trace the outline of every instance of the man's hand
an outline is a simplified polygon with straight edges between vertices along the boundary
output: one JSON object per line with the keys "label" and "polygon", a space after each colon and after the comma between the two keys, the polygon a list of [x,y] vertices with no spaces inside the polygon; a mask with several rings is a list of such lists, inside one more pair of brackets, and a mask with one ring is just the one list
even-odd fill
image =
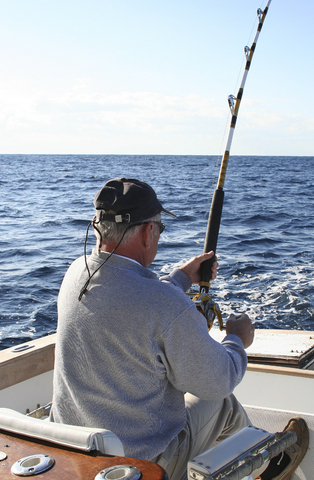
{"label": "man's hand", "polygon": [[246,314],[236,316],[232,313],[226,323],[226,334],[233,334],[239,337],[242,341],[245,349],[249,347],[253,343],[254,333],[255,328]]}
{"label": "man's hand", "polygon": [[[184,272],[189,278],[192,284],[199,283],[201,279],[200,274],[200,267],[201,263],[213,257],[214,253],[213,251],[210,252],[201,254],[201,255],[191,258],[187,263],[180,267],[180,270]],[[212,275],[211,280],[215,280],[218,267],[217,261],[214,261],[212,268]]]}

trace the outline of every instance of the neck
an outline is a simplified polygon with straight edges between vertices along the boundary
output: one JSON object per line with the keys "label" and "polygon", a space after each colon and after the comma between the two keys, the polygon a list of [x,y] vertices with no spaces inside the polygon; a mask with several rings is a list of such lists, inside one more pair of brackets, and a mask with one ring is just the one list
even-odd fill
{"label": "neck", "polygon": [[122,243],[116,248],[117,242],[107,241],[103,241],[101,251],[112,252],[116,247],[115,254],[123,256],[132,259],[136,261],[146,268],[152,263],[157,251],[158,239],[156,240],[153,234],[154,225],[152,221],[148,224],[144,224],[138,232],[128,239],[126,244]]}
{"label": "neck", "polygon": [[[114,254],[126,257],[135,260],[141,264],[143,265],[143,264],[140,260],[140,255],[139,251],[132,248],[131,249],[129,245],[119,245],[119,246],[114,252]],[[117,243],[113,242],[107,242],[102,244],[101,250],[107,253],[111,253],[115,248]]]}

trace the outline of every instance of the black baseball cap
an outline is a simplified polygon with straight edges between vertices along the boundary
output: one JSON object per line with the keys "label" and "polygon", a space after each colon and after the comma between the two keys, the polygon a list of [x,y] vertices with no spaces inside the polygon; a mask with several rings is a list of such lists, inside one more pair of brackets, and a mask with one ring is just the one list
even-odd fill
{"label": "black baseball cap", "polygon": [[112,221],[118,223],[134,223],[143,221],[160,213],[164,213],[176,219],[175,214],[163,208],[154,190],[146,183],[139,180],[121,177],[110,180],[97,192],[94,198],[94,205],[97,211],[110,210],[115,214],[108,214],[104,212],[99,212],[98,219],[103,220]]}

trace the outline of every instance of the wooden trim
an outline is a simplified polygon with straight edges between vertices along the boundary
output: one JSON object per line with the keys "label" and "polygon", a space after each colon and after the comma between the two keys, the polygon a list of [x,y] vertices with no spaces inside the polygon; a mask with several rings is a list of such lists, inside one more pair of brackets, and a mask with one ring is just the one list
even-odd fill
{"label": "wooden trim", "polygon": [[248,363],[247,371],[257,372],[271,374],[286,375],[302,377],[310,378],[314,378],[314,370],[306,370],[295,368],[269,365],[265,365],[252,363]]}
{"label": "wooden trim", "polygon": [[50,470],[35,476],[39,479],[54,480],[93,480],[98,473],[104,469],[114,466],[121,465],[131,465],[137,467],[142,473],[142,480],[165,480],[168,478],[164,470],[157,464],[149,461],[132,458],[113,456],[107,456],[95,451],[85,452],[63,447],[47,442],[20,435],[10,433],[0,430],[0,436],[1,448],[8,457],[1,462],[1,480],[13,480],[13,478],[24,478],[22,477],[15,477],[11,472],[11,467],[17,460],[30,455],[36,455],[40,454],[49,455],[56,461]]}
{"label": "wooden trim", "polygon": [[53,334],[27,343],[32,348],[19,352],[12,352],[13,348],[6,349],[0,352],[0,390],[4,389],[54,369],[54,352],[55,348],[56,334]]}

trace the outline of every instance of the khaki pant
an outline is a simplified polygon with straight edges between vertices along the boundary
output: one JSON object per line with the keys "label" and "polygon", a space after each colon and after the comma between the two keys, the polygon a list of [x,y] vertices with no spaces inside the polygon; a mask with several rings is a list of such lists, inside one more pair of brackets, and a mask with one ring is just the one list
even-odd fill
{"label": "khaki pant", "polygon": [[187,464],[189,460],[202,453],[213,445],[215,442],[220,441],[248,425],[252,425],[251,424],[243,408],[233,394],[221,401],[204,401],[190,394],[186,394],[185,399],[187,418],[185,428],[173,439],[164,452],[157,457],[154,461],[163,467],[166,471],[170,480],[187,480]]}

